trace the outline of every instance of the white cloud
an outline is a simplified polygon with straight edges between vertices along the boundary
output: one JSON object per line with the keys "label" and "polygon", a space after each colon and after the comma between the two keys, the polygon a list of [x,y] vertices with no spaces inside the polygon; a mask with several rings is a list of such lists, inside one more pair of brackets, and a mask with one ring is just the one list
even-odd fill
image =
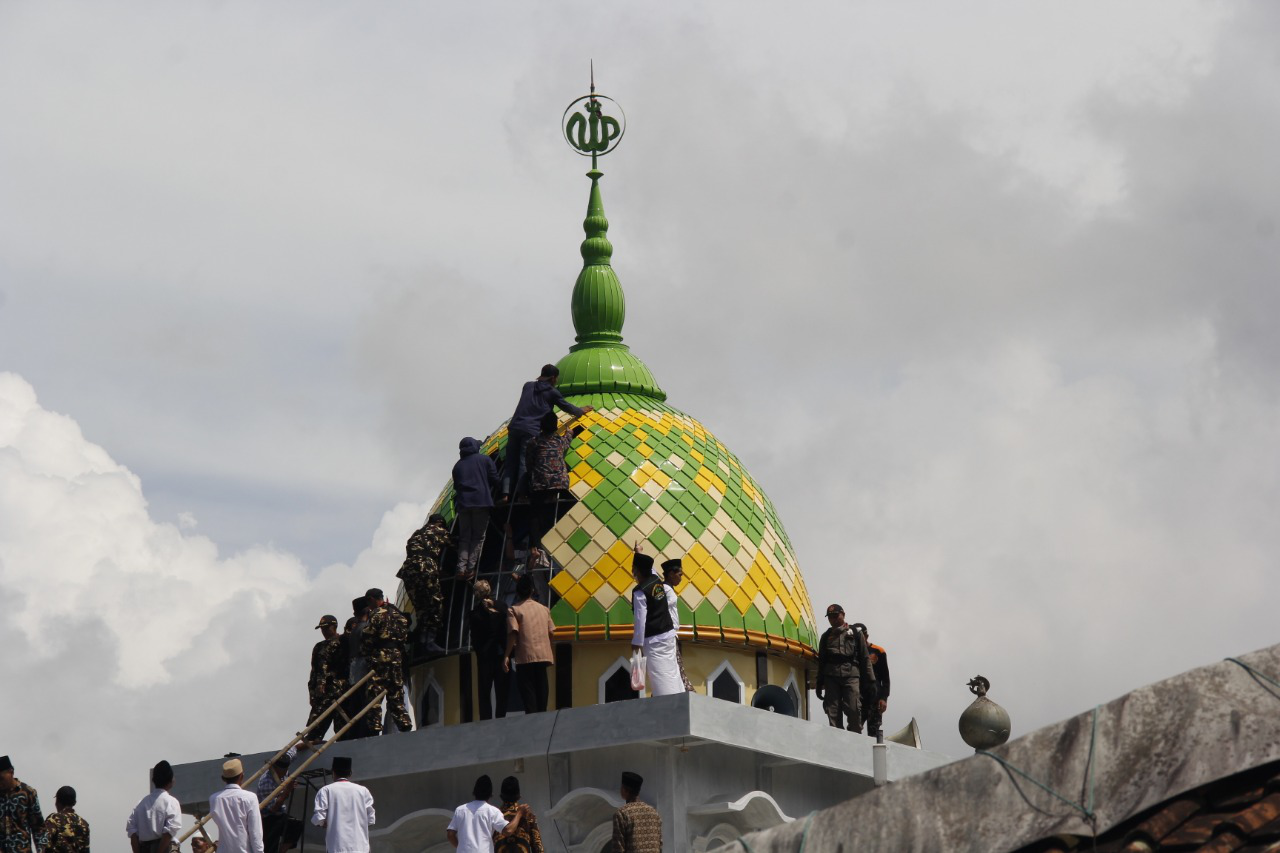
{"label": "white cloud", "polygon": [[390,583],[403,555],[404,542],[425,516],[426,506],[405,503],[386,513],[371,542],[353,566],[331,564],[312,578],[297,557],[266,547],[223,556],[209,539],[151,519],[139,479],[84,437],[73,419],[42,408],[31,385],[14,373],[0,373],[0,594],[8,611],[0,629],[0,681],[6,693],[6,744],[21,777],[45,789],[46,807],[56,785],[72,784],[81,791],[81,809],[104,839],[112,839],[133,799],[144,793],[145,768],[160,758],[189,760],[228,750],[249,751],[288,737],[306,717],[305,678],[315,620],[324,612],[343,612],[349,600],[371,585]]}

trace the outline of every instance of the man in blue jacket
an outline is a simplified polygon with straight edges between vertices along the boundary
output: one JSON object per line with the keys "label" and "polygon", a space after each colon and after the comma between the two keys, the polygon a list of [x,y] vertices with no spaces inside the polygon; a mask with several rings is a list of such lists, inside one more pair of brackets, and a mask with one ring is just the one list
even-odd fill
{"label": "man in blue jacket", "polygon": [[524,383],[519,402],[508,424],[508,439],[502,479],[503,497],[511,497],[521,489],[525,471],[525,448],[527,443],[539,434],[541,418],[556,407],[577,417],[594,410],[592,406],[578,407],[568,402],[557,388],[559,369],[552,363],[543,366],[539,379]]}
{"label": "man in blue jacket", "polygon": [[493,503],[493,492],[498,480],[496,465],[490,457],[479,452],[480,444],[475,438],[465,437],[459,444],[459,459],[452,471],[455,494],[455,506],[458,516],[458,574],[465,578],[473,577],[478,565]]}

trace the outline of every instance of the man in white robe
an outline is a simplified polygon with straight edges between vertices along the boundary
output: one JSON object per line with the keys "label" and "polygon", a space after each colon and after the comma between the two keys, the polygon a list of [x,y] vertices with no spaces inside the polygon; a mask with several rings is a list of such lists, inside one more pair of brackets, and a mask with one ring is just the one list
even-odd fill
{"label": "man in white robe", "polygon": [[666,587],[661,578],[653,573],[654,559],[643,553],[641,544],[637,544],[633,558],[633,575],[637,584],[632,594],[634,621],[632,646],[634,651],[642,650],[645,657],[646,685],[651,695],[658,696],[682,693],[685,689],[677,660],[676,625],[671,615],[673,611]]}

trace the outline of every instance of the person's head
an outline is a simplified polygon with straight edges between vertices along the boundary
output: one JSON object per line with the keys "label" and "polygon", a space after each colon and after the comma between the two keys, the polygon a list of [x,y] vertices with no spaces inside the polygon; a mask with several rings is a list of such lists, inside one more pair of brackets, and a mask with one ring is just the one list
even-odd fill
{"label": "person's head", "polygon": [[502,782],[500,788],[500,794],[504,803],[512,803],[516,802],[520,799],[521,793],[519,781],[516,776],[507,776]]}
{"label": "person's head", "polygon": [[352,771],[352,758],[344,756],[335,756],[332,762],[332,773],[336,779],[346,779],[350,778]]}
{"label": "person's head", "polygon": [[869,639],[869,633],[867,627],[862,623],[854,623],[851,627],[856,631],[860,632],[864,639]]}
{"label": "person's head", "polygon": [[271,766],[281,775],[287,775],[289,768],[291,764],[291,760],[287,753],[280,756]]}
{"label": "person's head", "polygon": [[346,635],[350,635],[357,620],[354,616],[348,618],[345,624],[343,633]]}
{"label": "person's head", "polygon": [[221,776],[223,781],[229,784],[239,784],[242,780],[244,775],[243,766],[240,758],[232,758],[223,763]]}
{"label": "person's head", "polygon": [[151,774],[152,784],[154,788],[170,789],[174,780],[174,772],[169,762],[165,760],[161,760],[154,767]]}
{"label": "person's head", "polygon": [[653,572],[654,558],[646,554],[636,552],[633,555],[632,571],[634,579],[638,582],[642,582],[650,576]]}
{"label": "person's head", "polygon": [[479,600],[492,599],[492,589],[490,583],[485,580],[477,580],[473,586],[475,598]]}
{"label": "person's head", "polygon": [[481,775],[476,781],[472,792],[474,800],[487,801],[493,796],[493,787],[491,779],[488,775]]}
{"label": "person's head", "polygon": [[539,378],[540,379],[554,385],[558,384],[558,380],[560,372],[557,366],[553,364],[545,364],[542,368]]}
{"label": "person's head", "polygon": [[371,604],[367,596],[362,596],[352,600],[353,616],[358,620],[364,616]]}
{"label": "person's head", "polygon": [[75,806],[77,802],[77,797],[75,789],[70,786],[63,786],[56,791],[55,800],[55,807],[60,811],[67,808],[71,808]]}
{"label": "person's head", "polygon": [[0,756],[0,787],[7,789],[12,787],[14,776],[14,767],[8,755]]}
{"label": "person's head", "polygon": [[322,635],[326,640],[336,636],[338,623],[336,616],[329,614],[323,615],[315,628],[322,631]]}
{"label": "person's head", "polygon": [[523,574],[518,580],[516,584],[516,593],[519,600],[523,601],[532,597],[535,589],[533,579],[530,574]]}
{"label": "person's head", "polygon": [[473,437],[468,436],[461,439],[459,443],[459,458],[465,458],[474,455],[479,452],[480,446],[480,442]]}
{"label": "person's head", "polygon": [[625,801],[630,802],[635,800],[639,796],[643,782],[643,778],[638,774],[628,771],[622,773],[620,793]]}
{"label": "person's head", "polygon": [[446,527],[447,523],[445,517],[439,513],[433,513],[428,518],[427,522],[429,526]]}
{"label": "person's head", "polygon": [[558,416],[553,410],[543,415],[540,421],[540,430],[542,435],[551,435],[555,433],[558,428],[559,424]]}
{"label": "person's head", "polygon": [[845,610],[838,604],[833,603],[829,605],[826,611],[826,615],[829,624],[833,627],[843,627],[845,624]]}
{"label": "person's head", "polygon": [[365,597],[369,602],[370,606],[380,606],[386,601],[383,591],[379,588],[370,588],[365,592]]}
{"label": "person's head", "polygon": [[662,565],[664,579],[664,583],[672,587],[674,591],[683,580],[682,561],[678,558],[665,561]]}

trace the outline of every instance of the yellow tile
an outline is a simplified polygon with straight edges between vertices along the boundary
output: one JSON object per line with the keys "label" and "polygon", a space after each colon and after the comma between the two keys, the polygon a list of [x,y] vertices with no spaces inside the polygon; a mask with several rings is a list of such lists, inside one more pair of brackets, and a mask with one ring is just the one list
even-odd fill
{"label": "yellow tile", "polygon": [[753,598],[759,593],[761,588],[751,576],[747,576],[740,584],[741,589],[749,598]]}
{"label": "yellow tile", "polygon": [[642,489],[646,487],[652,478],[651,474],[644,469],[649,464],[647,463],[631,473],[630,478],[636,485]]}
{"label": "yellow tile", "polygon": [[693,447],[695,443],[693,438],[687,433],[682,433],[679,438],[691,447]]}
{"label": "yellow tile", "polygon": [[709,552],[699,543],[694,543],[692,547],[688,549],[684,559],[687,564],[702,568],[710,557]]}
{"label": "yellow tile", "polygon": [[616,590],[619,594],[628,592],[635,584],[634,579],[630,572],[619,567],[612,572],[606,579],[609,586]]}
{"label": "yellow tile", "polygon": [[607,553],[609,557],[613,559],[616,565],[622,566],[624,570],[629,573],[632,561],[632,549],[631,544],[617,539],[609,549]]}
{"label": "yellow tile", "polygon": [[661,489],[665,490],[670,486],[672,481],[670,476],[660,470],[655,469],[652,475],[652,480],[659,485]]}
{"label": "yellow tile", "polygon": [[730,596],[730,600],[737,609],[739,613],[745,615],[748,609],[751,605],[751,600],[740,588]]}
{"label": "yellow tile", "polygon": [[594,448],[585,444],[577,449],[577,453],[581,458],[586,459],[596,452]]}
{"label": "yellow tile", "polygon": [[705,596],[711,589],[715,587],[715,582],[709,575],[698,568],[691,573],[686,575],[689,582],[701,593]]}
{"label": "yellow tile", "polygon": [[549,584],[551,588],[563,597],[572,587],[576,585],[576,580],[567,572],[558,572],[551,580]]}
{"label": "yellow tile", "polygon": [[647,459],[649,457],[654,453],[653,448],[646,443],[642,442],[636,448],[639,453]]}
{"label": "yellow tile", "polygon": [[582,587],[590,594],[594,594],[605,582],[604,578],[594,569],[585,573],[579,581]]}
{"label": "yellow tile", "polygon": [[[648,438],[648,433],[644,430],[638,427],[633,431],[633,435],[641,440],[642,442]],[[647,422],[647,418],[642,420]]]}
{"label": "yellow tile", "polygon": [[591,597],[580,585],[576,584],[561,595],[562,600],[566,601],[576,611],[580,611],[582,607]]}
{"label": "yellow tile", "polygon": [[690,450],[690,454],[694,459],[700,463],[704,462],[705,456],[699,451],[695,449]]}

